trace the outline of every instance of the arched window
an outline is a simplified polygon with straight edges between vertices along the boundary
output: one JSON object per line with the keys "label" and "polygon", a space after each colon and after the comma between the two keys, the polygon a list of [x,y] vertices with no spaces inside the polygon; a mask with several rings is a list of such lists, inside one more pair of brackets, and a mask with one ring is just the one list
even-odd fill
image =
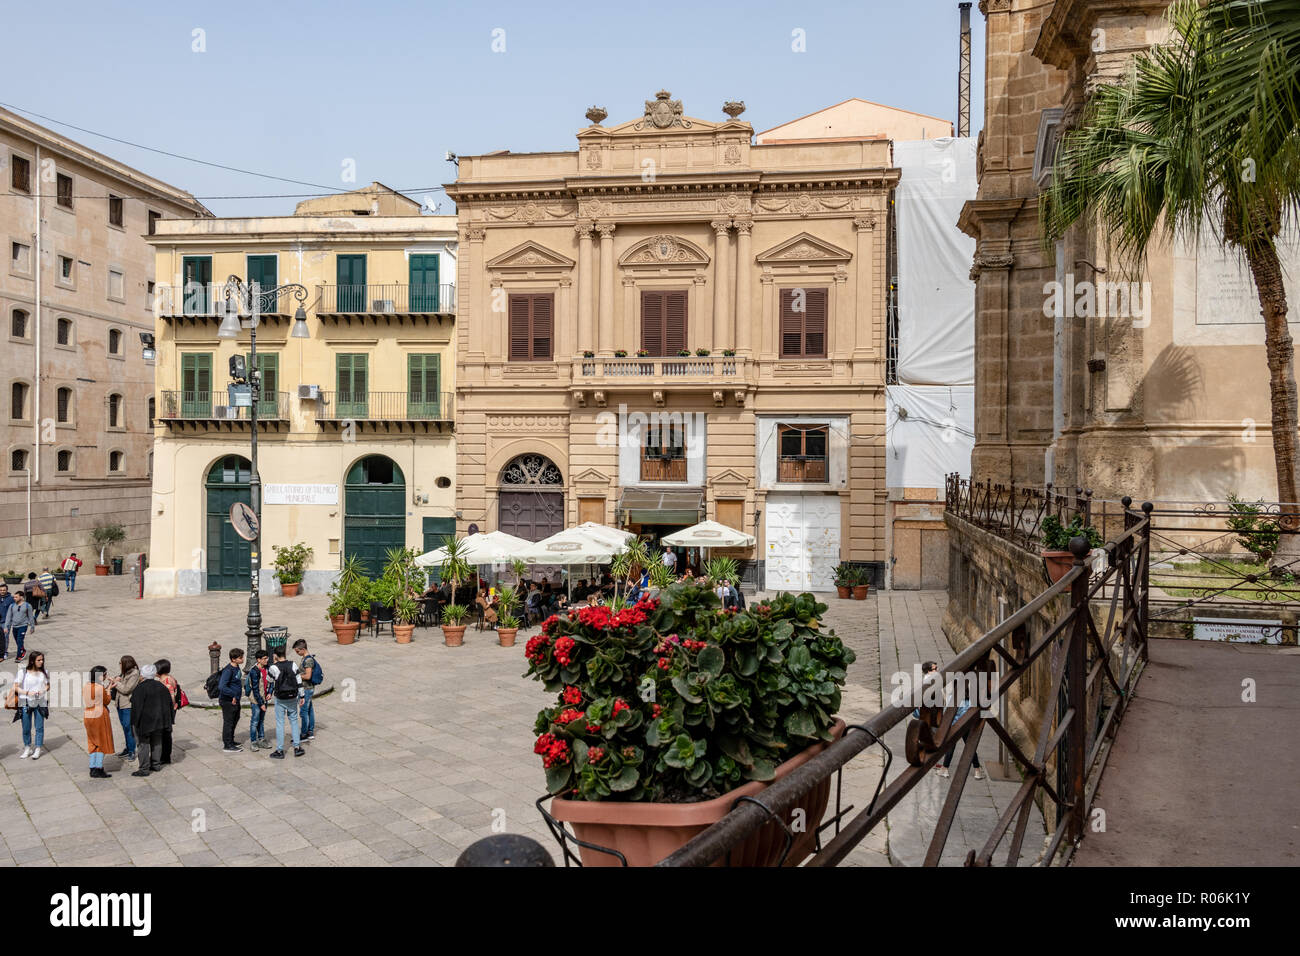
{"label": "arched window", "polygon": [[147,415],[148,425],[151,429],[154,427],[156,414],[156,401],[154,397],[150,397],[147,401]]}
{"label": "arched window", "polygon": [[58,423],[63,424],[71,422],[72,418],[71,414],[73,406],[73,390],[69,387],[61,387],[57,390],[56,403],[56,419]]}
{"label": "arched window", "polygon": [[109,332],[108,343],[108,351],[110,355],[117,355],[121,354],[122,348],[122,331],[112,328]]}
{"label": "arched window", "polygon": [[114,393],[109,395],[108,400],[108,426],[111,428],[118,428],[123,427],[122,402],[122,394]]}
{"label": "arched window", "polygon": [[57,451],[56,460],[56,469],[58,473],[70,473],[72,470],[73,454],[71,450],[64,449]]}
{"label": "arched window", "polygon": [[28,391],[27,383],[20,382],[13,382],[11,388],[11,405],[10,416],[12,420],[21,421],[27,419],[27,411],[26,406]]}
{"label": "arched window", "polygon": [[121,451],[114,451],[110,452],[109,459],[109,471],[113,473],[121,473],[124,469],[124,453]]}
{"label": "arched window", "polygon": [[16,472],[26,470],[28,461],[28,452],[24,449],[14,449],[11,453],[11,457],[10,466],[11,470]]}
{"label": "arched window", "polygon": [[508,463],[502,471],[501,481],[502,485],[563,485],[563,479],[559,469],[546,457],[534,454],[526,454],[517,457]]}
{"label": "arched window", "polygon": [[73,325],[71,320],[65,317],[61,317],[57,319],[56,330],[56,341],[59,346],[68,346],[72,344]]}

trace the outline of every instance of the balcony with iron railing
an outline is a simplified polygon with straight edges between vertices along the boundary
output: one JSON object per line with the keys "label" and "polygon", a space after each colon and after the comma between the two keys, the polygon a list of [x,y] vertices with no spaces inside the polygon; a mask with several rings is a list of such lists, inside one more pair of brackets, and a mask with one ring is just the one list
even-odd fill
{"label": "balcony with iron railing", "polygon": [[[247,425],[252,421],[252,406],[234,403],[230,391],[211,391],[163,390],[161,394],[161,406],[156,418],[166,425]],[[259,425],[277,427],[289,423],[289,396],[287,392],[264,392],[257,405]]]}
{"label": "balcony with iron railing", "polygon": [[778,474],[777,481],[783,483],[824,483],[828,481],[827,458],[823,456],[779,456],[778,461]]}
{"label": "balcony with iron railing", "polygon": [[423,393],[338,391],[320,391],[316,406],[316,420],[319,425],[340,428],[347,423],[373,430],[442,430],[451,426],[454,420],[454,392],[427,392]]}
{"label": "balcony with iron railing", "polygon": [[[227,308],[227,291],[236,303],[240,314],[246,316],[251,312],[251,299],[247,288],[241,289],[225,283],[198,284],[192,283],[182,288],[160,285],[154,290],[155,313],[165,321],[218,321],[225,316]],[[258,302],[262,318],[269,320],[288,320],[300,305],[290,288],[259,293]]]}
{"label": "balcony with iron railing", "polygon": [[452,316],[456,310],[456,290],[454,284],[438,284],[414,285],[399,283],[394,284],[340,285],[317,284],[315,310],[319,317],[356,318],[375,318]]}

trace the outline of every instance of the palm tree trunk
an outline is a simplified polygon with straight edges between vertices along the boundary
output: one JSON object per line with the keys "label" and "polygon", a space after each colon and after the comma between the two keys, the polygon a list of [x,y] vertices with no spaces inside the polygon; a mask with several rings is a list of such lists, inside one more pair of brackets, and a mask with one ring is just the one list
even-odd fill
{"label": "palm tree trunk", "polygon": [[[1293,361],[1294,349],[1287,321],[1287,302],[1282,270],[1273,235],[1268,235],[1263,239],[1245,244],[1246,257],[1256,286],[1265,324],[1267,362],[1268,366],[1273,439],[1278,501],[1288,503],[1300,501],[1296,483],[1297,409],[1297,391]],[[1300,558],[1300,535],[1294,534],[1300,527],[1300,519],[1291,508],[1283,507],[1282,514],[1283,529],[1291,533],[1283,534],[1279,542],[1279,555],[1288,555],[1287,564]]]}

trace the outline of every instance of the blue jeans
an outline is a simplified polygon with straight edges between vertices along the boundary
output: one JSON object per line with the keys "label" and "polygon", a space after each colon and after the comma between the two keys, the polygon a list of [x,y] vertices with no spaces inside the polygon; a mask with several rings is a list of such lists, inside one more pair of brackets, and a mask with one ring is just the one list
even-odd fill
{"label": "blue jeans", "polygon": [[124,736],[124,748],[128,755],[134,756],[136,749],[136,741],[131,724],[131,708],[118,708],[119,720],[123,730]]}
{"label": "blue jeans", "polygon": [[22,656],[24,652],[24,641],[28,626],[24,625],[22,626],[14,626],[11,631],[5,633],[3,644],[4,646],[3,650],[4,656],[8,657],[8,640],[11,633],[17,645],[17,655]]}
{"label": "blue jeans", "polygon": [[75,591],[75,583],[77,572],[75,571],[65,571],[65,582],[69,592]]}
{"label": "blue jeans", "polygon": [[303,697],[300,707],[301,732],[303,737],[310,736],[314,731],[314,706],[313,701],[314,687],[310,685],[305,685]]}
{"label": "blue jeans", "polygon": [[249,734],[250,744],[266,738],[264,723],[265,723],[265,711],[261,709],[256,700],[252,699],[250,702],[250,729]]}
{"label": "blue jeans", "polygon": [[276,721],[277,751],[284,751],[284,726],[286,718],[290,721],[292,740],[295,749],[301,746],[299,709],[297,698],[288,701],[275,698],[274,704]]}
{"label": "blue jeans", "polygon": [[89,754],[89,765],[90,769],[103,769],[104,761],[104,754],[99,752]]}
{"label": "blue jeans", "polygon": [[[44,722],[44,717],[39,708],[26,705],[22,705],[21,712],[22,740],[25,747],[32,746],[39,748],[43,746]],[[35,726],[35,738],[34,745],[32,740],[33,722]]]}

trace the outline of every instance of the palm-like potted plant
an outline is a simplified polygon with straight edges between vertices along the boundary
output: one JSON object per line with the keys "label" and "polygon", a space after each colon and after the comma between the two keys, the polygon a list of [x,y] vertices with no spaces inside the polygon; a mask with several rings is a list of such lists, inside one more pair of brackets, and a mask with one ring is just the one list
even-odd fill
{"label": "palm-like potted plant", "polygon": [[339,644],[352,644],[360,627],[360,610],[368,604],[369,582],[365,574],[365,567],[355,555],[349,555],[344,559],[338,577],[328,590],[329,603],[326,611]]}
{"label": "palm-like potted plant", "polygon": [[[727,814],[739,798],[753,797],[809,760],[844,731],[844,723],[835,718],[847,669],[855,654],[819,623],[827,608],[810,594],[783,594],[732,615],[717,615],[718,597],[707,587],[681,583],[618,611],[608,606],[582,607],[547,619],[541,633],[527,642],[528,673],[557,697],[537,715],[534,752],[541,757],[554,818],[568,822],[581,840],[620,851],[631,865],[651,865]],[[797,863],[810,852],[829,798],[829,777],[801,800],[801,822],[786,863]],[[733,853],[737,865],[772,865],[785,849],[785,830],[773,820]],[[617,857],[583,848],[585,865],[617,865]]]}
{"label": "palm-like potted plant", "polygon": [[852,595],[855,600],[864,600],[868,596],[870,585],[870,574],[868,569],[860,566],[852,567]]}
{"label": "palm-like potted plant", "polygon": [[519,593],[516,588],[509,586],[504,586],[498,589],[499,608],[496,628],[500,646],[509,647],[514,645],[520,621],[515,612],[519,602]]}
{"label": "palm-like potted plant", "polygon": [[314,549],[300,542],[287,546],[273,545],[275,575],[280,584],[283,597],[295,597],[299,592],[307,564],[314,554]]}
{"label": "palm-like potted plant", "polygon": [[456,593],[460,586],[475,571],[465,556],[466,548],[464,541],[447,536],[444,546],[446,554],[441,564],[441,579],[451,582],[452,588],[453,602],[444,609],[442,630],[445,644],[452,647],[462,646],[466,626],[463,622],[469,610],[465,607],[454,603]]}
{"label": "palm-like potted plant", "polygon": [[842,563],[833,568],[834,582],[838,597],[842,599],[850,599],[854,580],[853,568],[849,565]]}
{"label": "palm-like potted plant", "polygon": [[1068,548],[1073,537],[1084,537],[1090,550],[1104,544],[1101,534],[1084,520],[1082,514],[1076,514],[1067,525],[1062,523],[1058,516],[1050,514],[1042,519],[1040,526],[1041,547],[1040,554],[1043,559],[1046,575],[1050,583],[1054,584],[1064,576],[1073,565],[1074,557]]}
{"label": "palm-like potted plant", "polygon": [[393,609],[393,631],[397,643],[410,643],[419,609],[415,600],[422,571],[414,562],[419,553],[416,549],[396,548],[387,551],[387,562],[382,576],[376,584],[376,597],[382,604]]}
{"label": "palm-like potted plant", "polygon": [[126,532],[122,525],[118,524],[99,525],[92,530],[91,537],[92,541],[99,551],[100,555],[99,561],[95,566],[95,576],[108,576],[109,570],[106,555],[107,548],[126,539]]}

